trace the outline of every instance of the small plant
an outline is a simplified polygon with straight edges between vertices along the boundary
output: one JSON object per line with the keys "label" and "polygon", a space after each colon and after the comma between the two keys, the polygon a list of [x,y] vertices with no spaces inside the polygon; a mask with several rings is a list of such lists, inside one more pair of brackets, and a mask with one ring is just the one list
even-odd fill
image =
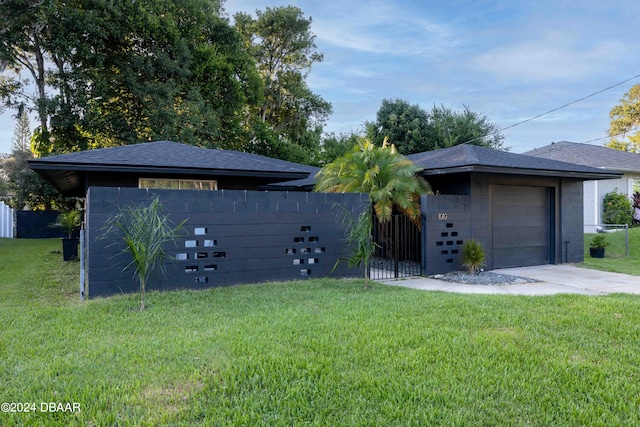
{"label": "small plant", "polygon": [[603,234],[598,234],[593,237],[593,238],[590,243],[590,248],[593,249],[600,250],[600,249],[604,250],[606,247],[610,245],[610,244],[611,243],[606,240],[606,236]]}
{"label": "small plant", "polygon": [[82,220],[82,216],[80,210],[69,210],[71,211],[62,212],[58,215],[56,223],[51,224],[51,227],[61,228],[65,231],[70,239],[71,239],[74,232],[80,227]]}
{"label": "small plant", "polygon": [[475,274],[479,273],[480,269],[486,265],[486,258],[484,246],[479,242],[472,239],[468,239],[463,246],[462,257],[463,265],[467,270],[469,274]]}
{"label": "small plant", "polygon": [[165,250],[166,243],[174,242],[186,220],[176,226],[163,212],[164,208],[156,196],[149,206],[131,206],[124,208],[107,222],[105,235],[119,230],[126,245],[123,251],[131,254],[132,260],[124,269],[134,267],[134,277],[138,278],[140,286],[141,300],[140,311],[145,310],[145,289],[150,273],[156,268],[164,274],[164,262],[170,257]]}

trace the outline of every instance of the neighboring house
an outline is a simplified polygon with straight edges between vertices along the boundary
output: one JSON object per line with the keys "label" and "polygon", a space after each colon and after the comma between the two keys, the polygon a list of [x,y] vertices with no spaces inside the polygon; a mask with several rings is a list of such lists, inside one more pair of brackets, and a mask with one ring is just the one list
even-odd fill
{"label": "neighboring house", "polygon": [[603,204],[603,198],[608,193],[616,190],[633,200],[633,194],[640,191],[640,155],[600,146],[562,141],[522,153],[529,156],[573,163],[603,169],[615,171],[622,173],[621,177],[604,181],[590,180],[584,182],[584,218],[585,232],[595,232],[595,225],[602,224]]}

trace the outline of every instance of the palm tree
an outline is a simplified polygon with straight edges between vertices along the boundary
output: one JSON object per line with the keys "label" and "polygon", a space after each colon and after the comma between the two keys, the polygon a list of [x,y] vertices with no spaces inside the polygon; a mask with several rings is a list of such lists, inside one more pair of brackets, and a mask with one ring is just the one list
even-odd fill
{"label": "palm tree", "polygon": [[428,183],[421,177],[415,174],[421,169],[398,153],[394,145],[385,138],[382,147],[376,146],[368,139],[361,142],[345,155],[322,168],[316,176],[316,181],[315,191],[334,192],[353,192],[368,193],[378,220],[382,223],[390,220],[394,207],[410,217],[414,222],[419,223],[420,213],[419,196],[430,191]]}

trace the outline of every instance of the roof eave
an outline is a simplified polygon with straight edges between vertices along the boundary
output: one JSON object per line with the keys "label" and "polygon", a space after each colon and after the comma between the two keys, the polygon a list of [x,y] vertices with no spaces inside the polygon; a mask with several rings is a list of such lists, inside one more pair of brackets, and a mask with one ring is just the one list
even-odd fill
{"label": "roof eave", "polygon": [[36,160],[30,160],[29,165],[34,170],[62,170],[82,172],[134,173],[153,174],[155,173],[177,175],[183,174],[196,175],[240,176],[251,177],[271,178],[302,179],[307,177],[310,173],[305,171],[295,172],[264,171],[233,169],[214,169],[192,168],[182,168],[162,166],[137,166],[106,164],[85,164],[62,162],[44,162]]}
{"label": "roof eave", "polygon": [[498,166],[472,165],[461,166],[449,168],[426,169],[418,173],[423,176],[443,175],[447,174],[471,172],[488,173],[515,175],[543,176],[548,177],[558,177],[582,179],[587,180],[593,180],[616,179],[622,176],[622,173],[608,170],[600,172],[572,171],[564,171],[541,169],[519,168],[500,167]]}

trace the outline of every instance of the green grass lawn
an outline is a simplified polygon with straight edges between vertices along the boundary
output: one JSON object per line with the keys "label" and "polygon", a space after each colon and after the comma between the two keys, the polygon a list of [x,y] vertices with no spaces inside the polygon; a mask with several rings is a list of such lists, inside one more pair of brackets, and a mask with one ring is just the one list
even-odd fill
{"label": "green grass lawn", "polygon": [[606,238],[610,245],[605,251],[605,258],[591,258],[589,254],[589,245],[594,235],[592,234],[585,234],[585,254],[584,261],[581,266],[594,269],[636,275],[640,275],[640,227],[629,229],[629,252],[630,256],[626,258],[625,235],[624,231],[613,232],[606,234]]}
{"label": "green grass lawn", "polygon": [[[640,424],[640,297],[629,295],[595,297],[568,295],[541,297],[468,295],[420,291],[376,284],[364,291],[362,281],[316,280],[231,287],[195,292],[148,293],[148,311],[138,312],[138,296],[127,295],[81,302],[78,297],[78,262],[64,263],[56,240],[0,240],[0,402],[36,402],[36,413],[0,413],[0,425],[87,426],[127,425],[350,426],[550,426],[627,426]],[[41,402],[80,404],[80,413],[40,412]]]}

